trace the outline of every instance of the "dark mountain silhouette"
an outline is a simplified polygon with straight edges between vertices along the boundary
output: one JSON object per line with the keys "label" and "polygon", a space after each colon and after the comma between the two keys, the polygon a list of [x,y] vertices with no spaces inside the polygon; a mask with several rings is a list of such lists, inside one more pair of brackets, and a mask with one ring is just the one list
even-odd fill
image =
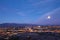
{"label": "dark mountain silhouette", "polygon": [[0,27],[29,27],[30,25],[30,27],[34,26],[38,26],[39,25],[31,24],[24,24],[12,23],[2,23],[4,24],[0,24]]}

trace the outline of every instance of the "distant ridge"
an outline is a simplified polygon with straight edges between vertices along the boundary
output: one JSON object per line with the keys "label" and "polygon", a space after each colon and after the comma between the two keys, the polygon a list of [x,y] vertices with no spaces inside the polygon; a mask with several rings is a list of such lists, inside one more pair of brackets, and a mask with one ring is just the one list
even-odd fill
{"label": "distant ridge", "polygon": [[0,23],[0,27],[26,27],[24,26],[28,27],[27,26],[33,27],[31,26],[39,26],[35,24],[25,24],[13,23],[2,23],[1,25]]}
{"label": "distant ridge", "polygon": [[0,23],[0,27],[29,27],[40,26],[60,26],[60,25],[43,25],[31,24],[25,24],[13,23],[2,23],[1,25]]}

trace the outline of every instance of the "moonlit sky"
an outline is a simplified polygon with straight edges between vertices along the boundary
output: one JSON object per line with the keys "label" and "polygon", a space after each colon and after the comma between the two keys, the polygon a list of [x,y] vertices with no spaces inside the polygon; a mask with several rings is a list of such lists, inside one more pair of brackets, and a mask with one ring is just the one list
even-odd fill
{"label": "moonlit sky", "polygon": [[25,23],[34,24],[47,25],[60,25],[60,0],[0,0],[0,23]]}

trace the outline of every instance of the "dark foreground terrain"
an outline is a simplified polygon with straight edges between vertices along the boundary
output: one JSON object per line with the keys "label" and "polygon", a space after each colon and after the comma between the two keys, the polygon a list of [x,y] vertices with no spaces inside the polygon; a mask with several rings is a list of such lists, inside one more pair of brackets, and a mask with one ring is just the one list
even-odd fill
{"label": "dark foreground terrain", "polygon": [[3,39],[5,38],[0,36],[0,40],[60,40],[60,34],[58,33],[57,33],[45,32],[47,33],[43,32],[41,33],[23,33],[15,35],[10,36],[9,39]]}

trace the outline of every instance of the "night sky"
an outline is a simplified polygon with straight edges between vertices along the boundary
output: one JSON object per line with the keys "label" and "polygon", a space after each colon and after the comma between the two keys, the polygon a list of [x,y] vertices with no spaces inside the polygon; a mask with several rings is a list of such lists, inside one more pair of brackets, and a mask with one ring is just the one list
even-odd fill
{"label": "night sky", "polygon": [[0,23],[25,23],[34,24],[47,25],[60,25],[60,0],[0,0]]}

